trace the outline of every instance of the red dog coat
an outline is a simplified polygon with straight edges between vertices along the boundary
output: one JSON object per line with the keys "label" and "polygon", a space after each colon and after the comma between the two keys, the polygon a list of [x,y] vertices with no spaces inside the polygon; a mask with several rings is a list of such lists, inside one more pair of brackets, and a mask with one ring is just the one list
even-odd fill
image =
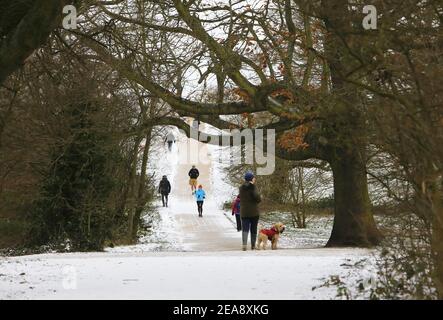
{"label": "red dog coat", "polygon": [[265,234],[268,238],[271,242],[273,237],[273,236],[279,232],[275,229],[275,227],[270,228],[272,229],[261,229],[260,232],[261,233]]}

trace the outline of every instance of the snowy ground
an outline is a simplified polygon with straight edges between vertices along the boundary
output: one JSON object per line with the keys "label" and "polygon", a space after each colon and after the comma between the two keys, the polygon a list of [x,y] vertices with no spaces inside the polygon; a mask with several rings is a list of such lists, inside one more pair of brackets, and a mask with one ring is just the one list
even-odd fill
{"label": "snowy ground", "polygon": [[1,264],[0,287],[0,299],[6,299],[325,299],[334,298],[336,291],[331,288],[324,288],[312,291],[312,287],[322,283],[321,279],[331,274],[340,273],[346,258],[355,260],[367,255],[367,251],[352,249],[301,249],[293,250],[249,252],[234,251],[216,252],[168,252],[136,254],[132,253],[111,254],[107,253],[67,254],[55,254],[31,256],[16,258],[4,258]]}
{"label": "snowy ground", "polygon": [[[345,275],[349,272],[346,266],[366,258],[372,253],[368,250],[346,248],[340,249],[321,248],[327,239],[330,228],[330,218],[321,218],[307,230],[292,230],[282,237],[280,249],[275,251],[240,251],[240,233],[236,232],[231,215],[221,209],[222,202],[231,197],[235,190],[227,184],[217,160],[220,156],[216,148],[203,146],[198,149],[208,158],[201,163],[192,159],[186,164],[178,156],[188,146],[182,136],[172,151],[159,154],[156,167],[151,169],[159,176],[167,174],[173,184],[169,207],[158,209],[158,219],[154,219],[153,231],[140,239],[140,243],[133,246],[110,248],[101,253],[79,253],[47,254],[17,257],[0,257],[0,299],[333,299],[337,293],[335,288],[321,288],[313,291],[312,287],[320,285],[331,275]],[[204,207],[203,219],[198,217],[195,203],[189,189],[186,175],[191,163],[196,163],[203,177],[199,182],[203,184],[208,194]]]}

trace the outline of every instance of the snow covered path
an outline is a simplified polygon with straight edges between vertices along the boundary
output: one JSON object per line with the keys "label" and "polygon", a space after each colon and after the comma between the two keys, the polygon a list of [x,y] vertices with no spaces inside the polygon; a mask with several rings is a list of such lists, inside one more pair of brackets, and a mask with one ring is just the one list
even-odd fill
{"label": "snow covered path", "polygon": [[[371,251],[360,249],[332,249],[328,248],[302,249],[282,249],[275,251],[241,251],[241,234],[237,232],[232,222],[219,207],[219,203],[225,196],[226,190],[220,190],[221,179],[211,160],[211,151],[204,147],[199,151],[208,156],[209,163],[192,162],[188,163],[177,162],[175,156],[167,154],[161,174],[168,174],[173,184],[169,207],[158,209],[162,219],[160,238],[174,239],[179,250],[166,252],[152,252],[157,244],[143,242],[134,246],[112,248],[102,253],[86,253],[46,254],[18,257],[0,257],[0,299],[230,299],[330,299],[335,297],[335,288],[322,288],[312,292],[312,287],[322,284],[322,278],[347,272],[341,264],[354,262],[367,257]],[[188,184],[187,173],[192,163],[197,164],[202,176],[198,183],[203,184],[208,195],[204,207],[203,218],[198,218],[196,205]],[[186,148],[182,139],[176,146],[178,150]]]}
{"label": "snow covered path", "polygon": [[[217,207],[216,198],[212,188],[212,163],[211,154],[206,145],[191,144],[190,148],[191,152],[200,154],[199,161],[178,163],[175,177],[173,179],[174,185],[169,208],[162,208],[159,214],[166,214],[172,216],[175,221],[175,228],[182,243],[182,248],[186,251],[216,251],[235,250],[240,248],[240,233],[238,233],[230,220],[228,220],[223,211]],[[189,178],[187,174],[193,164],[196,165],[200,173],[198,184],[202,184],[207,196],[203,208],[203,217],[198,217],[197,206],[188,183]],[[179,150],[187,147],[187,140],[181,140],[178,146]]]}

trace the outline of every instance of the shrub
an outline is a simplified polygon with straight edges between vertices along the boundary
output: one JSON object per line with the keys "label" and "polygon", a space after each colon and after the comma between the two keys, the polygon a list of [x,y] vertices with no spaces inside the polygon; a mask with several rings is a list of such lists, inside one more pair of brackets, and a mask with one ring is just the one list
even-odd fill
{"label": "shrub", "polygon": [[52,163],[44,179],[40,199],[36,201],[30,216],[31,223],[30,238],[32,243],[38,244],[61,243],[69,239],[71,249],[79,251],[88,250],[102,250],[105,238],[109,238],[114,224],[111,196],[116,184],[113,174],[113,165],[117,159],[119,153],[106,131],[102,130],[97,119],[100,115],[100,109],[92,103],[81,103],[68,106],[61,116],[66,125],[59,137],[60,144],[54,146],[51,153]]}

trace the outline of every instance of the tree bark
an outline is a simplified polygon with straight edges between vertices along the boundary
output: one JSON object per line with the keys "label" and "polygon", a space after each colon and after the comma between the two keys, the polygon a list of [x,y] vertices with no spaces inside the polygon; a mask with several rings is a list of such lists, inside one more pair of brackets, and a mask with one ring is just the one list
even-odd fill
{"label": "tree bark", "polygon": [[337,102],[334,106],[334,112],[329,116],[330,120],[326,135],[329,140],[328,153],[329,162],[333,171],[335,212],[333,229],[327,246],[347,246],[368,247],[380,243],[381,235],[377,228],[372,214],[367,182],[366,167],[367,126],[362,112],[363,108],[357,91],[345,81],[355,62],[348,48],[344,43],[348,43],[350,34],[352,17],[347,0],[328,1],[324,0],[322,4],[322,10],[325,17],[325,25],[328,32],[325,35],[325,56],[329,67],[332,97],[335,97]]}
{"label": "tree bark", "polygon": [[19,68],[24,62],[35,50],[45,43],[52,30],[56,27],[62,16],[62,8],[69,1],[63,0],[53,1],[41,0],[37,0],[20,21],[13,31],[4,39],[2,39],[0,47],[0,84],[4,82],[9,75]]}
{"label": "tree bark", "polygon": [[138,150],[142,137],[138,135],[135,140],[131,158],[131,164],[130,170],[128,175],[128,179],[124,189],[119,210],[118,208],[119,215],[124,215],[125,211],[129,206],[128,215],[128,224],[127,237],[129,242],[132,243],[133,223],[133,218],[134,214],[132,206],[134,197],[136,171],[137,167],[138,155]]}
{"label": "tree bark", "polygon": [[372,214],[371,205],[368,193],[368,189],[366,171],[366,159],[358,152],[354,148],[346,150],[336,151],[335,156],[330,163],[332,168],[334,181],[334,192],[335,212],[333,228],[327,247],[338,246],[369,247],[378,244],[381,239],[381,234],[377,228]]}
{"label": "tree bark", "polygon": [[151,137],[152,129],[148,129],[145,139],[146,139],[142,159],[142,164],[140,177],[139,181],[135,212],[133,219],[132,239],[136,240],[141,218],[142,211],[144,206],[145,184],[149,152],[151,141]]}

